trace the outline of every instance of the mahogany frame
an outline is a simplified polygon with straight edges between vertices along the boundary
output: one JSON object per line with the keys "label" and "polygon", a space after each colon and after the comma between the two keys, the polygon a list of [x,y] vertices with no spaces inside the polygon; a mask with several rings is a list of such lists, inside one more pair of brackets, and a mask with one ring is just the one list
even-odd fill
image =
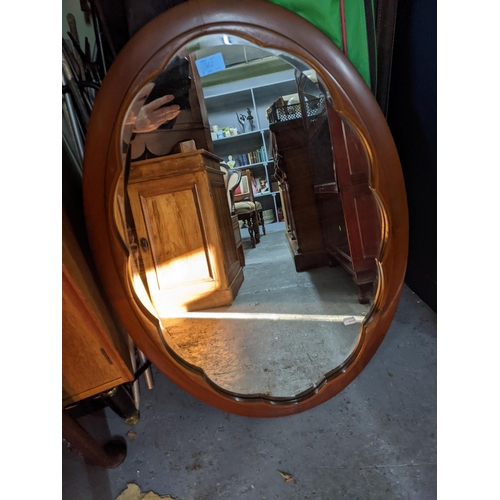
{"label": "mahogany frame", "polygon": [[[230,413],[254,417],[278,417],[302,412],[323,403],[343,390],[366,366],[380,345],[393,319],[402,289],[408,253],[408,214],[405,188],[401,167],[396,148],[384,116],[373,95],[354,67],[334,44],[317,28],[293,12],[264,0],[190,0],[163,13],[138,32],[117,57],[105,78],[96,99],[89,125],[85,147],[83,183],[85,217],[93,256],[106,293],[121,322],[138,347],[159,370],[174,383],[199,400]],[[188,42],[199,36],[218,33],[240,36],[259,45],[283,50],[303,60],[319,74],[332,96],[335,109],[358,133],[364,142],[371,167],[370,186],[377,200],[381,216],[382,246],[377,264],[379,277],[373,305],[363,324],[356,348],[343,365],[328,374],[320,385],[293,398],[248,397],[231,393],[218,387],[205,376],[202,370],[187,364],[166,346],[159,333],[157,320],[138,302],[127,278],[128,258],[114,221],[113,200],[116,186],[122,170],[121,129],[127,109],[141,87],[156,76],[168,60]]]}

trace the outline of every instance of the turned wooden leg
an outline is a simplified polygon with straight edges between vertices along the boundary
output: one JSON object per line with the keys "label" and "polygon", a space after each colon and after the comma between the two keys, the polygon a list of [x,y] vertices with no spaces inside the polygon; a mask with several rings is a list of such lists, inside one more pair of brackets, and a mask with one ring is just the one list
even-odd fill
{"label": "turned wooden leg", "polygon": [[122,463],[126,457],[127,451],[125,440],[113,439],[103,444],[98,443],[95,439],[91,437],[85,429],[74,419],[63,410],[62,417],[62,437],[79,451],[88,464],[101,467],[112,468],[116,467]]}
{"label": "turned wooden leg", "polygon": [[263,212],[261,209],[258,214],[259,216],[260,225],[262,226],[263,235],[266,235],[265,224],[264,218],[263,216]]}
{"label": "turned wooden leg", "polygon": [[255,211],[252,216],[252,221],[254,229],[256,243],[260,243],[260,237],[259,222],[259,218],[257,212],[258,211]]}
{"label": "turned wooden leg", "polygon": [[254,234],[254,224],[252,220],[252,219],[249,220],[245,222],[247,222],[247,226],[251,242],[252,247],[255,248],[256,244],[256,242]]}

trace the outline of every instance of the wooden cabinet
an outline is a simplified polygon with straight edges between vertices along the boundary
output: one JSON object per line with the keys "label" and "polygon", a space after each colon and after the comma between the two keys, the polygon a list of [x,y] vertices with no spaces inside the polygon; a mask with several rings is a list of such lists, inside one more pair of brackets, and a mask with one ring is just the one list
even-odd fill
{"label": "wooden cabinet", "polygon": [[326,94],[318,83],[316,99],[304,98],[307,76],[297,71],[297,85],[300,103],[291,105],[280,102],[275,104],[274,122],[270,126],[277,173],[280,181],[286,218],[287,237],[294,256],[296,271],[326,266],[329,258],[341,265],[351,274],[359,289],[358,298],[361,303],[368,303],[376,275],[375,258],[378,254],[380,245],[380,221],[375,199],[369,188],[369,161],[362,143],[356,134],[338,115],[331,107],[326,106]]}
{"label": "wooden cabinet", "polygon": [[62,272],[62,400],[63,406],[91,397],[125,383],[134,380],[127,343],[126,334],[118,330],[100,293],[75,237],[68,219],[63,211]]}
{"label": "wooden cabinet", "polygon": [[188,152],[132,163],[128,186],[128,195],[150,297],[161,317],[180,311],[190,311],[232,304],[243,280],[243,274],[236,245],[234,229],[229,210],[222,172],[219,167],[220,158],[204,150]]}
{"label": "wooden cabinet", "polygon": [[314,189],[314,181],[309,153],[307,136],[304,132],[303,122],[301,118],[274,123],[270,127],[273,137],[276,171],[280,184],[286,222],[286,236],[293,255],[296,272],[318,267],[326,267],[329,263],[329,258],[325,248]]}
{"label": "wooden cabinet", "polygon": [[330,113],[330,126],[332,130],[333,145],[339,193],[331,196],[320,197],[321,204],[320,211],[325,241],[326,249],[352,276],[359,289],[358,298],[361,303],[368,303],[371,297],[377,274],[375,258],[379,255],[381,240],[381,223],[376,201],[369,187],[369,161],[364,147],[358,135],[335,113]]}

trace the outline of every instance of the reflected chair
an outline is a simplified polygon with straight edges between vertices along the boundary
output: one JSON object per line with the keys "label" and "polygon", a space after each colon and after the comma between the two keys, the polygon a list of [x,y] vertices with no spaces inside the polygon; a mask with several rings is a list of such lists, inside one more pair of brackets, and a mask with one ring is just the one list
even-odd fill
{"label": "reflected chair", "polygon": [[256,216],[257,223],[254,225],[255,237],[258,244],[260,239],[259,224],[262,228],[262,233],[266,235],[266,228],[264,222],[264,217],[262,211],[262,204],[254,199],[252,176],[249,169],[241,171],[241,180],[239,185],[239,189],[235,189],[234,196],[235,205],[239,213],[243,213],[247,210],[255,210],[257,217]]}
{"label": "reflected chair", "polygon": [[[254,203],[255,205],[258,217],[258,224],[261,226],[263,235],[266,235],[265,224],[263,213],[263,208],[260,202],[255,200],[254,196],[253,185],[254,183],[253,178],[249,169],[242,171],[242,176],[246,176],[247,180],[242,180],[243,185],[249,186],[245,188],[245,192],[241,191],[240,194],[244,194],[243,200],[249,202]],[[237,195],[239,200],[239,195]]]}
{"label": "reflected chair", "polygon": [[[228,197],[228,203],[231,215],[236,215],[239,221],[243,221],[243,226],[248,229],[252,247],[254,247],[260,242],[259,223],[259,218],[256,204],[253,200],[253,192],[251,187],[249,171],[242,172],[240,169],[230,169],[226,164],[222,163],[220,165],[221,170],[224,174],[224,178]],[[235,192],[236,188],[239,188],[237,195]]]}
{"label": "reflected chair", "polygon": [[238,189],[235,188],[233,197],[234,201],[235,213],[238,217],[238,220],[243,221],[243,227],[247,227],[248,229],[251,241],[253,247],[260,242],[259,218],[259,211],[262,212],[262,205],[254,200],[253,190],[250,170],[241,171],[241,179],[237,187]]}
{"label": "reflected chair", "polygon": [[228,200],[228,204],[231,215],[235,215],[234,198],[234,190],[239,184],[241,180],[241,171],[238,169],[231,169],[228,165],[224,163],[220,163],[220,168],[224,175],[224,181],[226,189]]}

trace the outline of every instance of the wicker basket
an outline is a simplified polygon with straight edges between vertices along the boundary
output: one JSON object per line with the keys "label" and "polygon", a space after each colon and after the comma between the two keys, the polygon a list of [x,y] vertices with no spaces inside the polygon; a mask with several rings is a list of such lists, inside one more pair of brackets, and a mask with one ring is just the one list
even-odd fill
{"label": "wicker basket", "polygon": [[[292,120],[303,117],[300,103],[294,104],[285,104],[284,98],[280,98],[268,109],[268,119],[270,124]],[[304,103],[307,114],[307,116],[312,117],[317,115],[321,112],[325,105],[325,100],[323,96],[317,98],[308,100]]]}

